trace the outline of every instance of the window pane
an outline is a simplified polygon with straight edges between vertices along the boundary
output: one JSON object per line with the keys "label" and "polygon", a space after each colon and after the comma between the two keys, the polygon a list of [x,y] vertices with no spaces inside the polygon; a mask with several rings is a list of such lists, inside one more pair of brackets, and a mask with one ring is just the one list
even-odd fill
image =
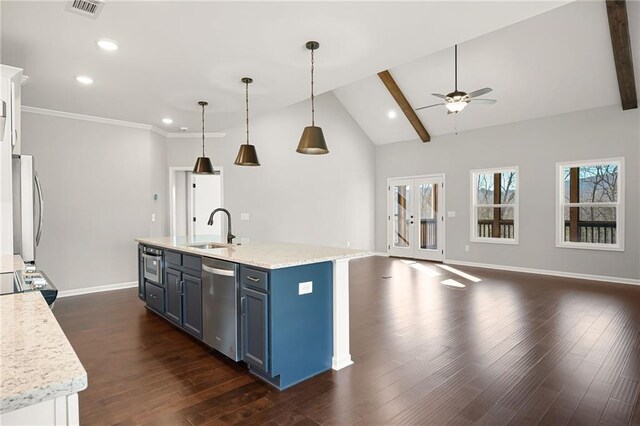
{"label": "window pane", "polygon": [[515,171],[511,172],[503,172],[501,175],[501,200],[500,204],[515,204],[516,198],[516,181],[517,177]]}
{"label": "window pane", "polygon": [[[515,223],[514,219],[515,215],[515,208],[511,207],[491,208],[493,207],[477,207],[477,237],[484,238],[496,238],[515,239]],[[494,215],[499,211],[500,213],[500,218],[498,221],[494,221]]]}
{"label": "window pane", "polygon": [[[618,198],[617,190],[618,172],[618,168],[617,164],[603,164],[601,165],[592,165],[582,166],[578,168],[578,179],[579,183],[576,188],[578,192],[578,196],[573,198],[579,202],[617,202]],[[564,190],[564,202],[570,202],[571,198],[571,169],[567,167],[563,168]]]}
{"label": "window pane", "polygon": [[617,234],[616,211],[616,207],[564,207],[564,241],[580,242],[584,243],[617,244]]}
{"label": "window pane", "polygon": [[494,204],[494,175],[490,173],[477,174],[476,200],[477,204]]}

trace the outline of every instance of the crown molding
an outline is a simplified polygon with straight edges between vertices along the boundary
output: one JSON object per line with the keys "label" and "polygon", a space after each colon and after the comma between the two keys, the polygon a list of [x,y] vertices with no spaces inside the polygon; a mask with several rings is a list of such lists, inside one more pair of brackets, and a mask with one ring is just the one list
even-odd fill
{"label": "crown molding", "polygon": [[[167,138],[194,138],[203,136],[199,133],[170,133],[152,125],[125,121],[102,117],[93,116],[61,111],[40,108],[23,105],[21,109],[22,112],[50,116],[98,123],[145,130],[158,134]],[[209,133],[205,133],[205,137],[220,138],[226,136],[225,132],[213,132]]]}

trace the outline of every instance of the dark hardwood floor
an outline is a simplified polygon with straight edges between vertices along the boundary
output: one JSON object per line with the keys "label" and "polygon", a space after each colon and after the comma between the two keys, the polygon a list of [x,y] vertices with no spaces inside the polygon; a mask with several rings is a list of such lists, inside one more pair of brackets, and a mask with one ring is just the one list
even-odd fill
{"label": "dark hardwood floor", "polygon": [[338,372],[329,371],[281,393],[253,378],[245,368],[206,348],[145,309],[133,289],[59,299],[53,310],[88,372],[89,388],[79,394],[81,424],[304,424],[434,424],[551,425],[640,424],[640,287],[470,268],[457,268],[473,276],[465,278],[432,263],[373,257],[351,261],[351,350],[355,364]]}

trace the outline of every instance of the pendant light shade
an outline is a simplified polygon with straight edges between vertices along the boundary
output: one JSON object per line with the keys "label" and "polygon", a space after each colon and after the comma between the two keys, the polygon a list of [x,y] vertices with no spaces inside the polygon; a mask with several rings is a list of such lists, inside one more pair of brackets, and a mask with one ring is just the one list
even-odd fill
{"label": "pendant light shade", "polygon": [[245,84],[246,116],[246,144],[241,144],[238,154],[234,163],[235,165],[244,166],[260,166],[255,147],[249,143],[249,104],[248,87],[253,81],[250,77],[245,77],[240,80]]}
{"label": "pendant light shade", "polygon": [[193,170],[193,174],[214,174],[214,170],[210,158],[205,156],[205,107],[209,104],[205,101],[199,101],[198,103],[202,108],[202,156],[197,158],[196,163]]}
{"label": "pendant light shade", "polygon": [[311,126],[305,127],[296,151],[299,153],[311,155],[320,155],[329,153],[322,130],[320,127],[315,126],[315,108],[314,85],[314,51],[319,48],[319,43],[315,41],[310,41],[306,43],[306,48],[311,51],[311,93],[312,121]]}

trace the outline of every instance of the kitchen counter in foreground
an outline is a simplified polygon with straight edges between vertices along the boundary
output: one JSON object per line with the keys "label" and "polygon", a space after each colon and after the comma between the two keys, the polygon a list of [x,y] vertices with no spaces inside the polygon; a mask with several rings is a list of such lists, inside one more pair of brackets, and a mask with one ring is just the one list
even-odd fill
{"label": "kitchen counter in foreground", "polygon": [[0,339],[1,343],[0,354],[0,423],[11,424],[19,419],[31,424],[46,422],[49,417],[52,425],[63,416],[71,423],[77,423],[77,393],[87,388],[87,374],[72,347],[40,292],[27,292],[0,296]]}
{"label": "kitchen counter in foreground", "polygon": [[290,243],[268,242],[253,242],[237,245],[236,244],[214,249],[199,249],[190,246],[195,244],[212,242],[221,244],[222,240],[216,236],[200,236],[193,239],[182,237],[137,238],[138,242],[158,247],[175,250],[196,255],[214,258],[267,269],[278,269],[315,263],[368,256],[369,252],[361,250]]}

